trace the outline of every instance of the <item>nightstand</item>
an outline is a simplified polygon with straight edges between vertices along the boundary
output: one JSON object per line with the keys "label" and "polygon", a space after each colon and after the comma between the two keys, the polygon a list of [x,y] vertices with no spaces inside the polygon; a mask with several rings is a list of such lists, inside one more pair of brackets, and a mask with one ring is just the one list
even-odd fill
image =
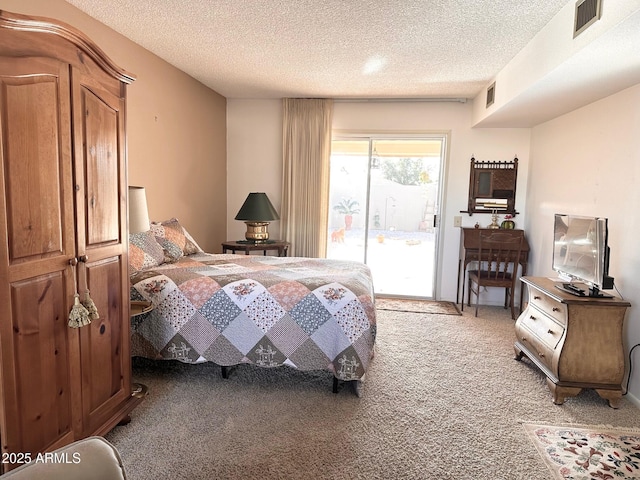
{"label": "nightstand", "polygon": [[263,255],[266,256],[268,251],[277,251],[279,257],[286,257],[290,243],[285,241],[275,240],[271,241],[258,243],[238,241],[228,241],[222,243],[222,253],[226,253],[230,251],[235,254],[238,251],[245,252],[245,255],[249,255],[251,251],[263,251]]}
{"label": "nightstand", "polygon": [[[143,301],[130,301],[130,319],[135,321],[139,319],[142,315],[146,314],[153,310],[153,306],[151,302]],[[146,385],[139,383],[132,383],[131,390],[131,396],[139,398],[145,397],[148,393],[148,388]]]}

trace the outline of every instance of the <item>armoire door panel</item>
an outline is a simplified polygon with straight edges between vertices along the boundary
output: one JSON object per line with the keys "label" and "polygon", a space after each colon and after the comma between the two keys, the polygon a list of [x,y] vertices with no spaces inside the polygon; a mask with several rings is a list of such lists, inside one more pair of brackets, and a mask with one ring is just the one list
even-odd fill
{"label": "armoire door panel", "polygon": [[72,184],[71,156],[70,105],[68,96],[69,75],[67,66],[58,62],[38,58],[24,59],[19,69],[15,65],[15,59],[4,59],[0,64],[0,113],[3,125],[0,131],[0,140],[4,148],[2,153],[3,205],[5,213],[8,245],[8,263],[13,264],[66,254],[73,249],[73,197],[67,194]]}
{"label": "armoire door panel", "polygon": [[60,440],[64,436],[70,434],[72,427],[72,375],[69,368],[71,346],[69,341],[78,341],[67,325],[68,311],[68,277],[61,271],[11,284],[13,344],[15,363],[15,410],[21,412],[18,428],[22,435],[22,442],[14,451],[37,452]]}
{"label": "armoire door panel", "polygon": [[91,90],[83,87],[81,91],[83,111],[83,133],[85,140],[84,164],[85,174],[85,196],[86,244],[88,248],[120,241],[119,187],[120,169],[118,127],[119,118],[118,103],[114,106],[107,104]]}
{"label": "armoire door panel", "polygon": [[2,384],[3,404],[0,421],[3,452],[39,452],[51,446],[72,440],[73,394],[72,382],[79,384],[79,376],[74,376],[68,362],[73,349],[68,331],[67,318],[73,293],[73,284],[68,260],[75,255],[74,213],[72,189],[70,83],[68,65],[55,60],[38,57],[11,58],[2,56],[0,60],[0,162],[0,231],[6,232],[6,242],[0,250],[0,285],[0,337],[2,341]]}
{"label": "armoire door panel", "polygon": [[83,407],[85,416],[91,419],[89,424],[99,424],[103,415],[108,414],[111,405],[116,406],[128,393],[130,385],[130,359],[128,355],[123,355],[123,343],[130,333],[121,322],[128,304],[124,304],[121,289],[121,257],[113,257],[96,262],[86,263],[86,272],[87,284],[100,317],[80,331],[81,366],[83,386]]}

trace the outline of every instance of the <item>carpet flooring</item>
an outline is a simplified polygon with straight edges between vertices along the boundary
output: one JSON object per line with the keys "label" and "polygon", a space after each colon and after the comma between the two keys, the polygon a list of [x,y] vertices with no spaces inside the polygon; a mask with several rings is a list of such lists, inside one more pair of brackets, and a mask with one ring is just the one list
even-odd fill
{"label": "carpet flooring", "polygon": [[378,310],[378,331],[376,353],[358,398],[347,386],[334,395],[331,391],[332,377],[328,372],[301,372],[288,368],[263,369],[245,364],[232,368],[228,379],[221,378],[220,367],[212,364],[191,365],[134,359],[134,380],[149,386],[149,396],[131,413],[132,421],[111,431],[106,436],[122,454],[129,480],[170,479],[398,479],[549,480],[550,473],[523,427],[523,423],[548,424],[605,424],[614,427],[640,427],[640,411],[623,396],[620,409],[612,409],[590,389],[558,406],[553,404],[543,376],[528,360],[513,360],[514,323],[508,312],[499,307],[481,307],[478,319],[468,312],[460,316]]}

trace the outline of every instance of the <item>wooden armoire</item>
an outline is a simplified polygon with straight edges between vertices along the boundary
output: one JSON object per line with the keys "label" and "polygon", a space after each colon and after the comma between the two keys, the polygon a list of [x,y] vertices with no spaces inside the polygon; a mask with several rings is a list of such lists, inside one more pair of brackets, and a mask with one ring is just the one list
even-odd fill
{"label": "wooden armoire", "polygon": [[[54,20],[31,17],[0,11],[0,288],[0,439],[2,452],[39,454],[87,436],[104,434],[128,417],[140,399],[131,394],[131,374],[129,312],[125,91],[134,78],[119,68],[89,39],[74,28]],[[87,287],[100,317],[79,328],[71,328],[68,321],[76,290],[83,296]],[[4,464],[5,471],[19,465]]]}

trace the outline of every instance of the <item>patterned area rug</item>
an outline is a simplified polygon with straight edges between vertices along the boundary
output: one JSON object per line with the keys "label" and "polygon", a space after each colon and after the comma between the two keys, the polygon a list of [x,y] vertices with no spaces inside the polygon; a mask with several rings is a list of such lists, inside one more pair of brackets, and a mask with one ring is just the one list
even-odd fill
{"label": "patterned area rug", "polygon": [[461,315],[461,313],[453,302],[416,300],[379,298],[375,298],[376,309],[410,312],[433,314],[456,315]]}
{"label": "patterned area rug", "polygon": [[558,426],[525,424],[523,426],[556,479],[565,480],[587,480],[640,479],[640,431],[636,430],[627,431],[608,427],[580,426]]}

